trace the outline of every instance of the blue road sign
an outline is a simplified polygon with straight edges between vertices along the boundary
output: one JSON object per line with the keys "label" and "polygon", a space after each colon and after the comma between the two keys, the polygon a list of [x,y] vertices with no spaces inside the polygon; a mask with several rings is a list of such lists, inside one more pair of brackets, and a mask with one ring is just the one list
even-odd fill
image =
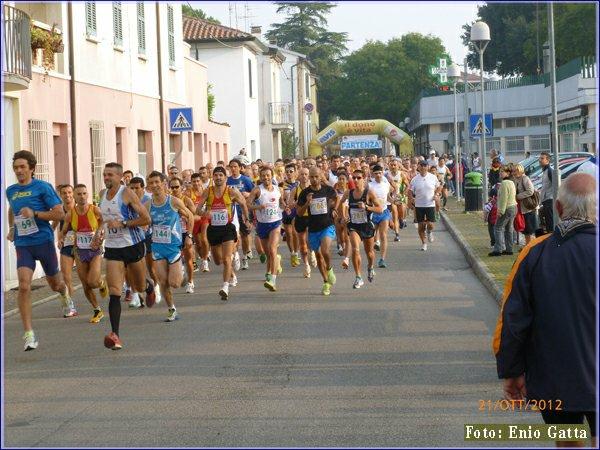
{"label": "blue road sign", "polygon": [[[482,123],[480,114],[472,114],[470,117],[470,136],[474,138],[479,138],[482,134],[484,124]],[[485,114],[485,137],[493,136],[493,114]]]}
{"label": "blue road sign", "polygon": [[176,132],[193,131],[193,121],[192,108],[191,107],[187,108],[169,108],[169,120],[170,132]]}

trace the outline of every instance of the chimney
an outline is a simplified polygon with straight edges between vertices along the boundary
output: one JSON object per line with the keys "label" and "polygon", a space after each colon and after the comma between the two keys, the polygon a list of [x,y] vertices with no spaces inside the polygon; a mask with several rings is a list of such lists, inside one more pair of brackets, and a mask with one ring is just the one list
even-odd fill
{"label": "chimney", "polygon": [[251,26],[251,34],[257,38],[260,39],[261,37],[261,30],[262,32],[261,26]]}

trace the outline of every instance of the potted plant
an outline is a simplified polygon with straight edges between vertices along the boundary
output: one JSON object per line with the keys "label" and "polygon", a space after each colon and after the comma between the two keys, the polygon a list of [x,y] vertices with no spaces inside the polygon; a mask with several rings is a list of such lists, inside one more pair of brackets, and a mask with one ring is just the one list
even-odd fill
{"label": "potted plant", "polygon": [[62,53],[64,50],[64,46],[62,37],[56,30],[54,25],[50,31],[31,25],[31,47],[34,52],[38,49],[43,49],[43,57],[42,66],[48,71],[54,68],[54,55],[57,53]]}

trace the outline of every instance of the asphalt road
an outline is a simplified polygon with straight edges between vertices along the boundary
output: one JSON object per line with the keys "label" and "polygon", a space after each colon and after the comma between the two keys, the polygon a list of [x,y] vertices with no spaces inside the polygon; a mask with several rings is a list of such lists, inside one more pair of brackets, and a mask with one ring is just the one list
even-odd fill
{"label": "asphalt road", "polygon": [[[440,229],[428,252],[422,253],[413,224],[402,232],[402,243],[391,243],[387,269],[378,269],[375,282],[359,290],[352,290],[353,274],[336,269],[339,279],[329,298],[320,295],[321,282],[315,274],[308,281],[302,277],[301,268],[290,269],[287,249],[282,248],[286,270],[278,279],[278,293],[269,293],[262,285],[264,269],[255,258],[248,271],[239,272],[240,285],[233,289],[227,304],[218,298],[221,274],[213,265],[209,274],[196,274],[196,294],[177,293],[175,300],[182,319],[167,324],[165,303],[148,310],[124,310],[120,330],[125,349],[117,352],[103,348],[103,337],[109,330],[108,317],[96,326],[88,323],[87,303],[79,290],[75,299],[82,316],[63,320],[56,300],[34,309],[34,325],[41,343],[36,351],[23,352],[21,324],[18,315],[4,320],[3,446],[127,446],[193,446],[464,446],[464,423],[542,423],[538,413],[488,412],[479,410],[479,400],[496,400],[502,397],[491,348],[491,339],[499,307],[479,283],[448,233]],[[525,442],[505,443],[501,445],[532,445]]]}

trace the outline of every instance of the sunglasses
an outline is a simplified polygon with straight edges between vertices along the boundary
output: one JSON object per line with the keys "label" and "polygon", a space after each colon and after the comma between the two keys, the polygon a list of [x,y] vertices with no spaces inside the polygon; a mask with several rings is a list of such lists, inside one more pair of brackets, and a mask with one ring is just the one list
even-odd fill
{"label": "sunglasses", "polygon": [[286,170],[286,173],[293,173],[296,171],[294,170]]}
{"label": "sunglasses", "polygon": [[170,189],[180,189],[181,186],[170,186]]}
{"label": "sunglasses", "polygon": [[360,180],[364,178],[359,176],[358,177],[356,176],[351,177],[354,179],[352,180]]}

